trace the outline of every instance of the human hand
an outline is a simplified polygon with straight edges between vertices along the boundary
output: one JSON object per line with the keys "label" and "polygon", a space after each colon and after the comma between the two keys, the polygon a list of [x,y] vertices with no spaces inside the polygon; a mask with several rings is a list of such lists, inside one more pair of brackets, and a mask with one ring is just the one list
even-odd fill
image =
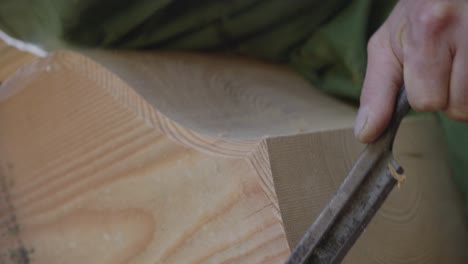
{"label": "human hand", "polygon": [[463,121],[468,121],[468,2],[461,0],[400,0],[386,21],[372,37],[368,44],[368,63],[361,98],[361,104],[355,126],[356,137],[363,143],[368,143],[376,139],[386,127],[392,115],[396,95],[404,80],[410,105],[416,111],[424,111],[428,112],[443,111],[452,119]]}

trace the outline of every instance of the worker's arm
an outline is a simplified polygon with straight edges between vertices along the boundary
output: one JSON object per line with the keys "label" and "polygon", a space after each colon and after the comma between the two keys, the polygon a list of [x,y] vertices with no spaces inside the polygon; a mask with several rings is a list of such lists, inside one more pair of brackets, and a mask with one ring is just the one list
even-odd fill
{"label": "worker's arm", "polygon": [[385,128],[391,116],[396,95],[404,79],[410,104],[415,111],[443,111],[451,118],[457,120],[468,121],[468,1],[458,0],[401,0],[397,5],[387,20],[368,42],[368,66],[361,96],[361,105],[356,122],[355,133],[359,140],[366,143],[374,140]]}

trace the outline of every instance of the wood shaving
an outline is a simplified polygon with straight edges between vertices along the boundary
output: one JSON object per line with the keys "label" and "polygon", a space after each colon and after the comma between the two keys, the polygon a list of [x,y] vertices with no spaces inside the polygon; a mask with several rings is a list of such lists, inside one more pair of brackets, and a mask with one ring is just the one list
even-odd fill
{"label": "wood shaving", "polygon": [[406,181],[406,177],[403,173],[401,174],[398,173],[392,165],[391,163],[388,163],[388,167],[392,176],[397,180],[397,185],[398,189],[401,189],[402,184]]}

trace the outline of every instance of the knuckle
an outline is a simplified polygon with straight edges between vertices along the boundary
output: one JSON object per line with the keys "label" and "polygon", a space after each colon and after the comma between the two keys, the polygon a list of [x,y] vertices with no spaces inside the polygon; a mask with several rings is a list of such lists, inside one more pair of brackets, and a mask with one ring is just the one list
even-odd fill
{"label": "knuckle", "polygon": [[385,45],[383,43],[382,37],[379,31],[378,31],[372,35],[367,44],[367,51],[368,53],[372,53],[374,51],[385,47]]}
{"label": "knuckle", "polygon": [[417,20],[422,29],[428,33],[432,32],[436,32],[449,23],[447,22],[454,17],[456,8],[452,2],[446,1],[442,1],[430,0],[424,2],[420,8],[419,13]]}

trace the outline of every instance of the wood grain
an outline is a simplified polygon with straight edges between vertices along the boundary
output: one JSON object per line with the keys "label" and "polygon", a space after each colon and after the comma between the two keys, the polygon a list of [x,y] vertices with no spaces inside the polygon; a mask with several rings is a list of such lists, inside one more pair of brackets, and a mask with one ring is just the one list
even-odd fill
{"label": "wood grain", "polygon": [[[256,172],[245,158],[208,155],[176,142],[150,124],[154,121],[141,119],[144,112],[130,111],[122,103],[93,81],[67,69],[66,63],[46,61],[33,65],[39,74],[8,83],[8,85],[26,85],[34,80],[34,87],[18,90],[16,94],[0,104],[0,122],[4,128],[0,131],[1,157],[4,179],[14,179],[7,189],[14,209],[3,210],[2,219],[15,216],[25,248],[29,253],[31,263],[160,263],[180,263],[263,262],[267,259],[279,263],[289,252],[282,226],[268,198],[257,181]],[[131,93],[119,97],[145,108],[144,101]],[[10,240],[1,240],[0,247],[5,254],[17,250]],[[10,234],[5,225],[0,232]],[[166,126],[175,129],[174,123]]]}
{"label": "wood grain", "polygon": [[0,39],[0,83],[6,79],[10,76],[19,68],[25,64],[29,63],[36,59],[37,56],[24,52],[15,49],[15,48],[8,46],[2,41]]}
{"label": "wood grain", "polygon": [[[302,79],[284,68],[240,59],[190,54],[86,51],[82,53],[58,52],[27,65],[6,81],[0,91],[0,263],[283,263],[294,245],[345,175],[362,147],[354,139],[351,131],[355,110],[315,91]],[[438,129],[434,119],[407,120],[397,140],[396,158],[406,167],[408,179],[400,191],[396,190],[348,257],[345,263],[441,263],[465,263],[468,258],[464,249],[468,236],[463,220],[461,202],[451,181]]]}

